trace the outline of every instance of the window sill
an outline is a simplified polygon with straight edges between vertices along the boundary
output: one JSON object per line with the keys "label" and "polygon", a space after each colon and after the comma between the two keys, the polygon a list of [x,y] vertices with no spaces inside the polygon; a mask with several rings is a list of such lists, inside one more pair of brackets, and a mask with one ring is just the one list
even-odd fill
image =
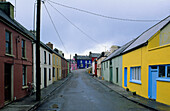
{"label": "window sill", "polygon": [[167,78],[158,78],[155,80],[159,81],[170,82],[170,77],[169,79]]}
{"label": "window sill", "polygon": [[10,54],[5,53],[7,54],[4,55],[11,57],[16,57],[14,55]]}
{"label": "window sill", "polygon": [[27,58],[23,57],[22,58],[23,60],[27,60]]}
{"label": "window sill", "polygon": [[131,80],[128,82],[139,84],[141,85],[142,84],[141,81],[135,80]]}
{"label": "window sill", "polygon": [[22,89],[27,89],[29,87],[27,86],[22,86]]}

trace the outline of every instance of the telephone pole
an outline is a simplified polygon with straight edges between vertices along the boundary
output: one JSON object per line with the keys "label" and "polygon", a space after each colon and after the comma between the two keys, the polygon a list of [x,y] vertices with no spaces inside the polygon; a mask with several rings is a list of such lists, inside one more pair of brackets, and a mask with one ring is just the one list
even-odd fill
{"label": "telephone pole", "polygon": [[36,31],[36,100],[39,101],[40,101],[41,97],[41,92],[40,87],[41,81],[40,66],[40,23],[41,9],[41,0],[37,0],[37,16]]}

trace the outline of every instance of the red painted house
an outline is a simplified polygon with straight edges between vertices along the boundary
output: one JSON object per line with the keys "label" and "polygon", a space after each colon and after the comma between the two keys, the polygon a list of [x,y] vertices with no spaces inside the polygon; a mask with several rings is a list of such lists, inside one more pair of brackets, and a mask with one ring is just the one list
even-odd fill
{"label": "red painted house", "polygon": [[8,2],[0,2],[0,107],[2,107],[6,104],[14,100],[16,100],[24,97],[28,94],[27,89],[28,88],[27,83],[32,81],[32,43],[34,35],[27,30],[21,25],[16,21],[14,19],[14,8],[12,4]]}
{"label": "red painted house", "polygon": [[64,54],[62,54],[63,57],[61,59],[61,65],[62,75],[62,79],[67,77],[68,75],[68,63],[67,65],[68,61],[64,58]]}

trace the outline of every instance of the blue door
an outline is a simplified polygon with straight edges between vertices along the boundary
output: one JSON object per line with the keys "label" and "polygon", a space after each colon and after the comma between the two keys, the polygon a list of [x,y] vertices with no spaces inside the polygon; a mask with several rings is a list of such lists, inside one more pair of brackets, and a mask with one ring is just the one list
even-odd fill
{"label": "blue door", "polygon": [[149,81],[149,98],[154,99],[156,99],[156,89],[157,87],[156,80],[158,73],[158,71],[157,66],[153,66],[155,67],[150,67]]}
{"label": "blue door", "polygon": [[124,71],[124,87],[127,87],[127,68],[125,66]]}

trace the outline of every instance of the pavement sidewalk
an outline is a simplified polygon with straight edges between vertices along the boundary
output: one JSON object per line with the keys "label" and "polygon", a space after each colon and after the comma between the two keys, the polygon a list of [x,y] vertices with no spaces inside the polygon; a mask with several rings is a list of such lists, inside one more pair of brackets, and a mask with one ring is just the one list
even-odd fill
{"label": "pavement sidewalk", "polygon": [[62,86],[72,75],[70,72],[69,76],[61,80],[57,81],[50,85],[46,88],[43,88],[41,91],[41,99],[42,97],[41,101],[36,101],[36,97],[35,94],[31,96],[28,96],[22,99],[15,101],[1,109],[0,110],[3,111],[31,111],[35,110],[38,106],[44,103],[48,98],[49,97],[51,96],[53,92]]}
{"label": "pavement sidewalk", "polygon": [[145,107],[151,109],[149,110],[162,111],[170,111],[170,106],[157,102],[156,101],[144,98],[138,95],[133,95],[133,93],[129,91],[127,91],[123,88],[115,84],[108,82],[104,80],[102,80],[94,76],[95,77],[91,76],[97,81],[98,81],[107,87],[119,94],[123,97],[131,101],[141,105]]}

